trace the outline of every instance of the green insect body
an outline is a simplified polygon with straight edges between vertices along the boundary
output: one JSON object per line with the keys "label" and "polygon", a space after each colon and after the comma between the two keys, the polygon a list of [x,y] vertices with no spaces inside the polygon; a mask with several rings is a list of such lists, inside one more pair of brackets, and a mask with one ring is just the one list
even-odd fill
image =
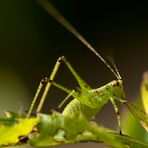
{"label": "green insect body", "polygon": [[[64,108],[63,114],[66,115],[73,115],[77,116],[79,113],[83,113],[84,116],[88,119],[90,119],[95,116],[106,103],[111,99],[111,100],[122,99],[124,100],[124,96],[122,82],[121,80],[117,81],[115,80],[99,88],[95,89],[86,88],[87,90],[83,89],[85,88],[80,88],[76,89],[76,91],[71,95],[75,98]],[[55,86],[55,83],[54,84]]]}

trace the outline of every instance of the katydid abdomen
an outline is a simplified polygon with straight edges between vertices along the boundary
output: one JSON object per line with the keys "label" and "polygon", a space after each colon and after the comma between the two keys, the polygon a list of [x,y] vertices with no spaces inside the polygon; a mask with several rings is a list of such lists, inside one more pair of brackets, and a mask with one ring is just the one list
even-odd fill
{"label": "katydid abdomen", "polygon": [[[99,112],[100,109],[101,109],[101,105],[100,108],[93,108],[92,108],[87,105],[86,105],[80,101],[76,99],[75,99],[71,101],[65,108],[62,113],[63,115],[70,116],[68,115],[73,116],[77,116],[82,113],[85,117],[85,118],[89,120],[94,116],[95,116],[97,112]],[[101,104],[102,106],[105,104]]]}

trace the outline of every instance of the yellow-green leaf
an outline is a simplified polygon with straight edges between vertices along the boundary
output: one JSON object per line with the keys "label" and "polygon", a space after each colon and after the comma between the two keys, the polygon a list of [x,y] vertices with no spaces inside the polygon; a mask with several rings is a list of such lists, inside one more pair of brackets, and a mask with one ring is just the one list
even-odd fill
{"label": "yellow-green leaf", "polygon": [[17,118],[15,122],[14,120],[12,124],[4,124],[10,122],[6,120],[10,120],[6,118],[5,118],[4,122],[0,122],[0,146],[7,145],[14,145],[18,143],[19,141],[19,137],[23,136],[27,136],[33,129],[34,127],[38,122],[38,118]]}

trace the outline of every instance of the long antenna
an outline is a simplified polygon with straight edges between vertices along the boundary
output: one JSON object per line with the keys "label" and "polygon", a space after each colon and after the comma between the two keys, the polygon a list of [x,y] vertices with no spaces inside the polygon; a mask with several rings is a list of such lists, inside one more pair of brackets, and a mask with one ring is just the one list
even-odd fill
{"label": "long antenna", "polygon": [[118,79],[122,80],[121,79],[121,77],[116,65],[112,56],[109,56],[109,60],[113,66],[114,69],[117,75],[118,75]]}
{"label": "long antenna", "polygon": [[105,64],[116,77],[117,79],[121,79],[120,74],[119,76],[117,72],[116,74],[116,70],[115,72],[114,70],[104,59],[90,44],[75,28],[66,20],[54,6],[47,0],[37,0],[42,7],[51,15],[62,25],[69,31],[77,38],[87,47],[98,57],[99,57],[101,61]]}

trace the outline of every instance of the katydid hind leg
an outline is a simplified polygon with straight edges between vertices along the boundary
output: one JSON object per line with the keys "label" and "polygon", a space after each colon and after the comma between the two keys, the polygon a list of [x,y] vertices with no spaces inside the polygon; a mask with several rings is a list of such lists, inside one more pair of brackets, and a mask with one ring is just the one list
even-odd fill
{"label": "katydid hind leg", "polygon": [[36,111],[38,114],[41,110],[45,101],[45,99],[51,86],[53,80],[61,64],[61,57],[59,57],[58,60],[57,60],[55,65],[53,69],[49,78],[45,87],[45,89],[43,93],[38,106]]}
{"label": "katydid hind leg", "polygon": [[89,85],[82,80],[76,72],[71,65],[66,59],[64,56],[60,56],[62,57],[59,57],[55,65],[49,78],[45,87],[45,89],[41,98],[38,106],[36,111],[37,113],[40,112],[45,101],[45,99],[52,84],[57,85],[61,88],[65,89],[63,88],[65,88],[66,91],[67,89],[67,93],[68,93],[72,92],[61,85],[57,84],[58,83],[53,82],[53,80],[61,64],[61,61],[63,61],[74,76],[78,82],[81,88],[88,89],[90,89]]}
{"label": "katydid hind leg", "polygon": [[74,69],[72,66],[64,56],[62,56],[62,59],[65,64],[70,71],[73,75],[82,89],[89,89],[90,91],[91,87],[78,75],[78,74]]}

